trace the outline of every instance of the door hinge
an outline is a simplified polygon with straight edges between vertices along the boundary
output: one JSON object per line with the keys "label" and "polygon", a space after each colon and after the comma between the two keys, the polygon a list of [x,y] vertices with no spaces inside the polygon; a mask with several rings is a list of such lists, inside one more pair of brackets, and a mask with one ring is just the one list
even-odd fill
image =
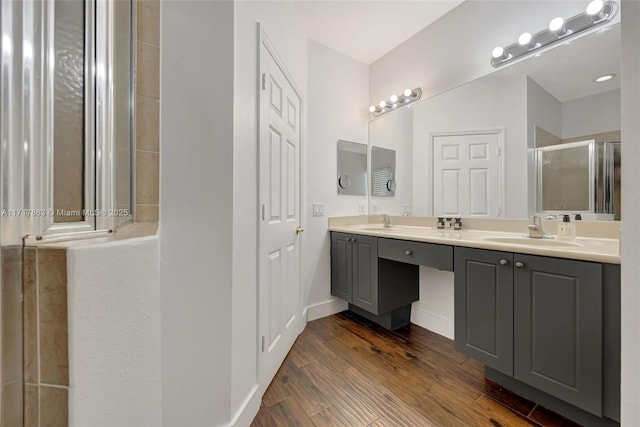
{"label": "door hinge", "polygon": [[266,73],[262,73],[262,90],[265,90],[266,88]]}
{"label": "door hinge", "polygon": [[265,350],[265,336],[262,336],[261,341],[261,351],[264,352]]}
{"label": "door hinge", "polygon": [[265,219],[265,204],[262,204],[261,209],[261,216],[263,222]]}

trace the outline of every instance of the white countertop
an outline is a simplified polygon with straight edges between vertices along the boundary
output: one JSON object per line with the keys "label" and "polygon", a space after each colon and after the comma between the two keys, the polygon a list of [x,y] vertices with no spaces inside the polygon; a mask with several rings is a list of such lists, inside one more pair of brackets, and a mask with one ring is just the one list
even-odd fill
{"label": "white countertop", "polygon": [[329,231],[332,231],[388,238],[485,249],[571,259],[616,264],[620,264],[619,239],[586,237],[578,237],[574,240],[559,240],[555,235],[553,239],[537,239],[529,238],[524,232],[520,233],[489,230],[475,230],[471,229],[455,230],[439,230],[431,226],[397,225],[393,228],[384,228],[382,224],[362,222],[356,224],[340,223],[352,221],[330,221]]}

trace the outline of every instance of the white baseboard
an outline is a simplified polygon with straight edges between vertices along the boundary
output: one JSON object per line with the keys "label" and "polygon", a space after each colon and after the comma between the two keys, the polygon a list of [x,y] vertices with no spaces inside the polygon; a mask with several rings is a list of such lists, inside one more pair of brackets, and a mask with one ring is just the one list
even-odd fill
{"label": "white baseboard", "polygon": [[454,340],[454,323],[453,321],[434,314],[419,308],[412,307],[411,322],[417,325],[450,339]]}
{"label": "white baseboard", "polygon": [[303,317],[307,319],[307,321],[311,321],[325,317],[347,310],[349,304],[345,301],[337,298],[319,303],[309,306],[304,310]]}
{"label": "white baseboard", "polygon": [[[230,427],[245,427],[251,425],[260,408],[261,403],[262,393],[259,393],[259,386],[255,385],[231,421]],[[263,393],[266,390],[262,390]]]}

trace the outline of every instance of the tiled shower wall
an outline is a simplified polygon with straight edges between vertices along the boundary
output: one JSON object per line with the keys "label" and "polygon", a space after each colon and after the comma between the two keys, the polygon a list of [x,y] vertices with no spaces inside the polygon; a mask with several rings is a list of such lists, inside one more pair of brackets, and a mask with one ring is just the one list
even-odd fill
{"label": "tiled shower wall", "polygon": [[160,0],[137,0],[137,30],[136,53],[137,61],[136,82],[136,145],[135,214],[137,222],[158,222],[159,210],[159,116],[160,98],[159,79],[160,39]]}
{"label": "tiled shower wall", "polygon": [[2,416],[0,423],[2,427],[22,426],[23,420],[22,406],[23,386],[22,351],[22,246],[7,246],[2,248],[1,254],[2,262],[1,298],[2,304],[0,308],[1,317],[0,321],[2,337],[1,343],[2,347],[2,354],[0,359],[2,363],[0,375],[2,388],[0,392],[2,405],[0,412]]}
{"label": "tiled shower wall", "polygon": [[68,353],[67,288],[66,249],[29,247],[24,249],[23,261],[24,265],[23,287],[24,375],[24,427],[68,426],[69,360]]}

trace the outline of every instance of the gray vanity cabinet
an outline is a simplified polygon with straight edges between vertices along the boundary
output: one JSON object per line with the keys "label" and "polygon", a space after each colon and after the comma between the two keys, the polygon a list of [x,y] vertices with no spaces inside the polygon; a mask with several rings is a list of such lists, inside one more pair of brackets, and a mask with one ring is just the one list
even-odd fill
{"label": "gray vanity cabinet", "polygon": [[455,336],[454,340],[456,349],[509,376],[513,376],[513,254],[495,251],[456,247],[454,260]]}
{"label": "gray vanity cabinet", "polygon": [[519,380],[598,416],[602,416],[603,319],[602,265],[598,263],[516,254],[514,276],[514,377]]}
{"label": "gray vanity cabinet", "polygon": [[377,237],[331,232],[331,293],[343,299],[356,306],[374,314],[378,314],[378,270]]}
{"label": "gray vanity cabinet", "polygon": [[484,363],[486,366],[599,417],[603,416],[603,305],[603,265],[598,263],[468,248],[456,247],[454,264],[455,278],[455,345],[458,350]]}

